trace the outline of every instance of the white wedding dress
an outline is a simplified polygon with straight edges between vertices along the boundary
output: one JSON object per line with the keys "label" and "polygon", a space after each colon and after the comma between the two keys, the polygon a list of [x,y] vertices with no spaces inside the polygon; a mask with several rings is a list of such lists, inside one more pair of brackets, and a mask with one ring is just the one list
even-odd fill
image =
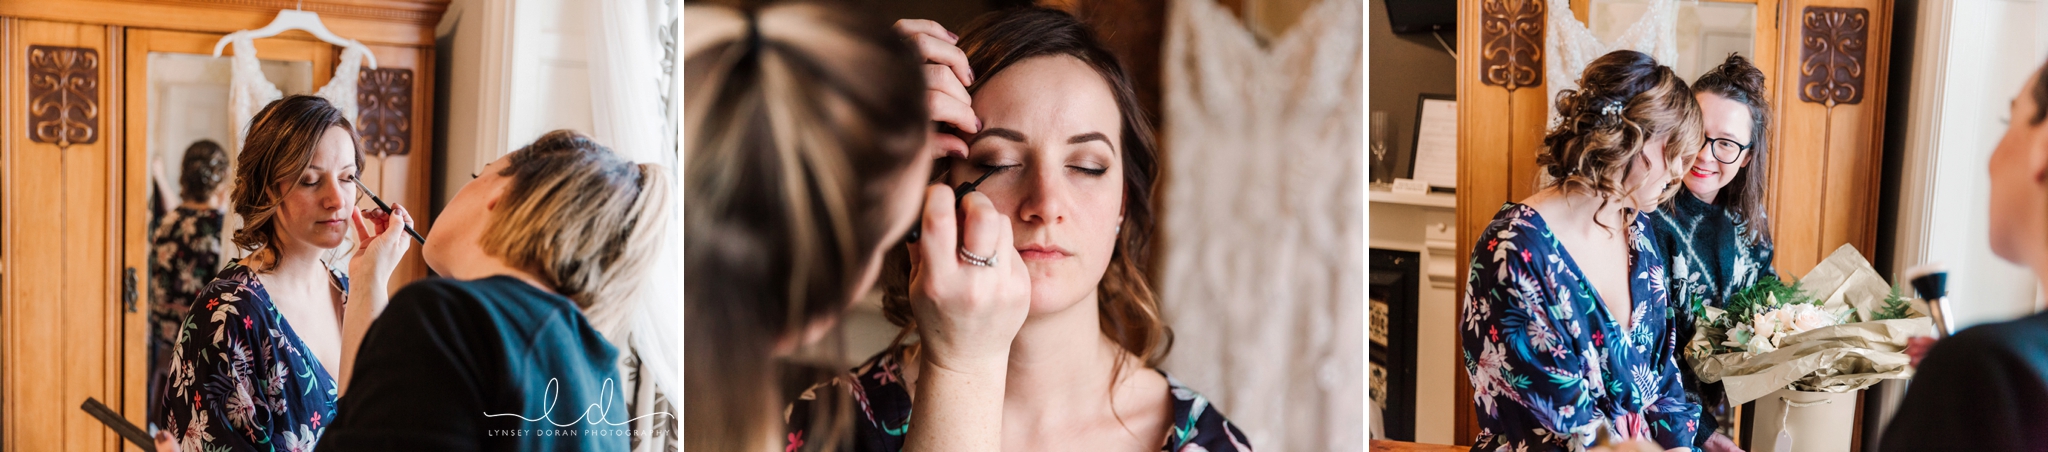
{"label": "white wedding dress", "polygon": [[[235,50],[231,60],[231,80],[229,90],[229,124],[232,129],[227,150],[230,171],[232,175],[253,117],[270,103],[283,97],[282,91],[264,76],[252,39],[241,30],[227,36]],[[314,95],[324,98],[337,107],[353,124],[357,119],[357,89],[360,66],[367,49],[359,46],[344,47],[336,72],[326,85],[318,89]],[[245,257],[247,253],[232,243],[232,232],[245,226],[242,217],[231,213],[224,218],[223,230],[223,261]],[[345,252],[343,257],[329,264],[345,267]]]}
{"label": "white wedding dress", "polygon": [[1264,48],[1231,12],[1208,0],[1171,0],[1163,57],[1163,135],[1166,184],[1162,199],[1160,300],[1176,340],[1164,368],[1209,398],[1261,450],[1305,451],[1362,450],[1365,433],[1364,312],[1364,172],[1362,3],[1354,0],[1323,0],[1303,13],[1298,24]]}
{"label": "white wedding dress", "polygon": [[1547,96],[1545,100],[1549,121],[1553,123],[1560,117],[1555,108],[1555,100],[1561,91],[1576,88],[1582,70],[1594,60],[1616,50],[1634,50],[1648,54],[1665,66],[1673,66],[1679,54],[1676,39],[1676,25],[1679,0],[1647,0],[1649,5],[1645,13],[1611,41],[1602,39],[1575,17],[1570,7],[1570,0],[1547,0],[1545,55]]}

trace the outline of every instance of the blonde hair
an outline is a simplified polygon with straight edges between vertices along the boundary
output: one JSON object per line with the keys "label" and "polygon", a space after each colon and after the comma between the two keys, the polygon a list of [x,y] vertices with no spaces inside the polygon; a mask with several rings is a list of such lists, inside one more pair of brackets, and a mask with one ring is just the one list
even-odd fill
{"label": "blonde hair", "polygon": [[584,309],[630,309],[620,305],[634,299],[671,215],[666,171],[660,165],[627,161],[587,137],[564,129],[545,134],[533,143],[506,156],[507,164],[498,174],[511,180],[479,242],[484,252],[502,259],[508,266],[527,270]]}
{"label": "blonde hair", "polygon": [[244,218],[244,226],[232,232],[232,242],[242,250],[252,252],[248,259],[253,262],[275,262],[281,245],[275,222],[284,194],[283,183],[296,178],[310,164],[321,137],[331,128],[340,127],[349,138],[358,175],[363,165],[363,155],[357,133],[345,115],[323,98],[304,95],[293,95],[271,102],[255,115],[234,168],[234,183],[230,195],[234,212]]}
{"label": "blonde hair", "polygon": [[[1554,181],[1550,184],[1569,192],[1593,195],[1604,200],[1630,195],[1633,188],[1622,187],[1633,170],[1632,164],[1653,138],[1665,138],[1666,181],[1675,181],[1684,173],[1704,142],[1701,111],[1688,85],[1669,68],[1640,52],[1620,49],[1594,60],[1583,72],[1577,89],[1561,91],[1555,106],[1562,120],[1546,134],[1538,160]],[[1664,203],[1683,186],[1668,182],[1651,206]]]}
{"label": "blonde hair", "polygon": [[[921,176],[908,171],[923,154],[924,135],[929,125],[920,56],[881,21],[850,11],[807,5],[783,5],[745,12],[710,6],[686,7],[685,48],[686,217],[684,441],[686,450],[782,450],[763,443],[769,430],[783,421],[775,406],[782,375],[772,349],[778,339],[796,336],[813,321],[839,316],[854,298],[864,268],[883,243],[900,238],[887,236],[893,220],[886,209],[897,189]],[[804,450],[834,450],[852,426],[845,391],[819,391]]]}

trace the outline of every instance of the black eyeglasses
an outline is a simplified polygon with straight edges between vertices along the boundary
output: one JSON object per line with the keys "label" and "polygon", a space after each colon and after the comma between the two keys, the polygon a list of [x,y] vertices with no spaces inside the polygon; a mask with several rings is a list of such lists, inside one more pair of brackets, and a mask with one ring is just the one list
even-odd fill
{"label": "black eyeglasses", "polygon": [[1750,149],[1753,145],[1745,145],[1729,139],[1722,138],[1706,137],[1706,148],[1717,161],[1726,164],[1733,164],[1741,157],[1742,153]]}

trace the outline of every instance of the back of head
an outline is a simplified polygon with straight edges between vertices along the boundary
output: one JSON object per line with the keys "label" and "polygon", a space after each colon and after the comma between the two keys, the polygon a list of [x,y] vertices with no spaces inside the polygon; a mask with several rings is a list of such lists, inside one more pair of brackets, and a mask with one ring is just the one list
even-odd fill
{"label": "back of head", "polygon": [[243,250],[253,252],[250,259],[255,262],[271,261],[280,244],[275,218],[284,199],[285,182],[298,178],[312,160],[321,136],[337,127],[347,135],[354,150],[354,164],[359,174],[363,164],[360,141],[351,123],[341,111],[323,98],[305,95],[293,95],[272,102],[256,113],[236,161],[234,183],[230,198],[234,212],[243,218],[244,226],[232,233],[232,242]]}
{"label": "back of head", "polygon": [[499,173],[510,180],[479,242],[485,253],[501,258],[508,266],[526,270],[587,311],[624,308],[645,276],[669,216],[667,174],[658,164],[630,162],[583,135],[567,130],[556,130],[505,156],[507,163]]}
{"label": "back of head", "polygon": [[[1561,120],[1545,135],[1537,163],[1545,168],[1554,185],[1572,193],[1614,200],[1630,194],[1623,183],[1631,175],[1632,165],[1652,139],[1665,139],[1664,161],[1668,175],[1655,175],[1676,181],[1703,144],[1700,109],[1688,85],[1669,68],[1640,52],[1622,49],[1597,58],[1585,68],[1575,90],[1561,91],[1555,105]],[[1675,194],[1680,185],[1667,184],[1657,199],[1658,204]]]}
{"label": "back of head", "polygon": [[1749,161],[1715,199],[1715,204],[1726,209],[1746,226],[1744,239],[1752,243],[1770,244],[1769,223],[1764,211],[1764,202],[1772,154],[1768,138],[1771,125],[1771,111],[1764,85],[1766,76],[1745,58],[1733,53],[1725,61],[1698,78],[1691,87],[1696,94],[1711,94],[1746,105],[1752,120],[1751,134],[1744,140],[1750,147],[1748,151]]}
{"label": "back of head", "polygon": [[210,140],[200,140],[188,146],[182,159],[179,181],[180,187],[180,198],[185,201],[196,202],[205,202],[216,193],[227,176],[228,160],[224,149],[218,144]]}
{"label": "back of head", "polygon": [[[795,336],[812,321],[838,315],[856,295],[851,292],[891,225],[884,207],[903,178],[920,157],[928,124],[920,56],[881,21],[850,10],[798,3],[743,12],[721,7],[686,7],[685,65],[686,253],[686,449],[764,450],[765,433],[780,421],[772,356],[775,341]],[[835,434],[814,431],[809,444],[826,445]]]}

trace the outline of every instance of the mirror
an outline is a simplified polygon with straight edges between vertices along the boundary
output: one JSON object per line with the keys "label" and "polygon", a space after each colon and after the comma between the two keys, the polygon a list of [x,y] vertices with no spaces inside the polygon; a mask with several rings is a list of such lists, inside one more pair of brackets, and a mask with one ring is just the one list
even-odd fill
{"label": "mirror", "polygon": [[[147,59],[147,162],[150,182],[147,233],[150,238],[147,279],[150,314],[150,383],[148,399],[149,413],[155,413],[162,389],[154,385],[161,382],[181,323],[196,292],[227,262],[241,254],[232,244],[226,220],[233,212],[227,200],[232,181],[233,138],[241,132],[230,127],[231,58],[187,53],[150,52]],[[313,64],[309,61],[259,60],[263,74],[285,94],[313,93]],[[217,156],[216,166],[201,164],[193,168],[218,170],[186,175],[186,156]],[[203,181],[218,180],[209,187]]]}
{"label": "mirror", "polygon": [[[1668,62],[1681,78],[1692,80],[1719,64],[1732,52],[1753,59],[1757,16],[1755,2],[1703,1],[1679,1],[1676,17],[1676,44],[1679,55],[1676,61]],[[1589,29],[1603,40],[1612,40],[1624,34],[1630,26],[1643,18],[1653,2],[1666,0],[1592,0],[1588,13]]]}

